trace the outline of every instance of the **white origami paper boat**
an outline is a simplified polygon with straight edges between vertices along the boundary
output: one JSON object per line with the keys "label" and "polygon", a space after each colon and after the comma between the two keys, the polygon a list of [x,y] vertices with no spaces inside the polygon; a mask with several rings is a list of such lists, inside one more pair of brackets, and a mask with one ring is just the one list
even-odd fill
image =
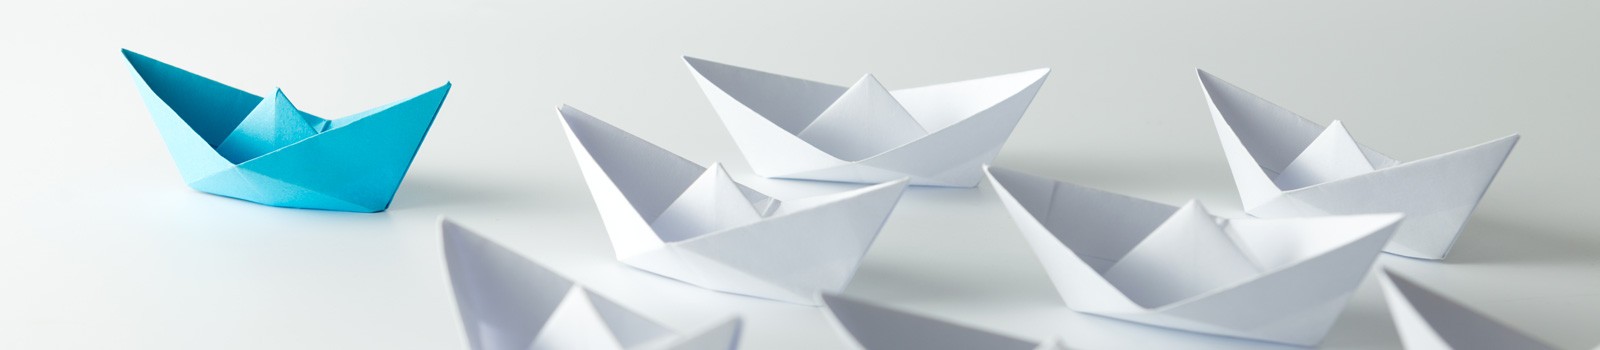
{"label": "white origami paper boat", "polygon": [[997,350],[1066,350],[1065,346],[1053,340],[1042,342],[1027,341],[948,322],[903,312],[833,294],[823,294],[822,298],[828,315],[842,335],[846,336],[857,349],[878,350],[896,349],[919,350],[961,350],[974,349]]}
{"label": "white origami paper boat", "polygon": [[1405,348],[1410,349],[1446,349],[1469,350],[1475,349],[1490,350],[1504,349],[1537,350],[1555,348],[1489,318],[1385,268],[1381,276],[1384,293]]}
{"label": "white origami paper boat", "polygon": [[734,182],[719,164],[705,168],[571,107],[564,106],[558,111],[619,260],[634,267],[709,289],[814,306],[817,292],[834,292],[844,289],[908,183],[903,179],[839,193],[786,201],[781,201]]}
{"label": "white origami paper boat", "polygon": [[679,334],[580,286],[548,269],[447,219],[441,219],[444,249],[452,286],[467,335],[473,349],[485,350],[514,349],[597,349],[730,350],[737,348],[742,322],[735,317],[698,331]]}
{"label": "white origami paper boat", "polygon": [[1403,213],[1408,217],[1384,251],[1404,256],[1427,259],[1443,259],[1458,236],[1463,225],[1489,186],[1519,138],[1515,134],[1482,144],[1414,161],[1402,163],[1355,142],[1339,121],[1326,128],[1200,70],[1199,78],[1210,105],[1214,122],[1244,207],[1249,214],[1259,217],[1288,217],[1393,212]]}
{"label": "white origami paper boat", "polygon": [[1049,74],[1046,68],[979,79],[891,91],[882,86],[872,75],[866,75],[850,88],[763,72],[694,58],[684,57],[703,90],[754,171],[765,177],[863,183],[877,183],[910,176],[913,185],[973,187],[982,179],[980,166],[994,159]]}
{"label": "white origami paper boat", "polygon": [[1378,214],[1280,219],[1218,219],[1193,202],[1180,208],[990,166],[987,171],[998,194],[1068,306],[1074,310],[1146,324],[1203,333],[1299,345],[1314,345],[1324,337],[1400,222],[1401,214]]}

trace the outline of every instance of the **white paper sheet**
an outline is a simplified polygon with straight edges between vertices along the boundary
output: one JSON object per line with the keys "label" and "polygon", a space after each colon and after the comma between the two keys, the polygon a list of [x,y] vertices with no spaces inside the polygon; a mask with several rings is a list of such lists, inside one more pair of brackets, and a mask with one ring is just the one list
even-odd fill
{"label": "white paper sheet", "polygon": [[742,321],[735,317],[697,331],[679,334],[575,283],[536,263],[447,219],[440,219],[444,250],[452,287],[469,341],[473,349],[489,350],[564,349],[596,349],[729,350],[737,348]]}
{"label": "white paper sheet", "polygon": [[912,185],[972,187],[981,181],[981,165],[992,161],[1046,79],[1049,69],[1039,69],[972,80],[890,91],[869,74],[849,88],[758,71],[685,56],[688,66],[755,172],[766,177],[864,183],[878,183],[910,176]]}
{"label": "white paper sheet", "polygon": [[1105,278],[1136,303],[1148,307],[1161,306],[1212,290],[1240,283],[1258,277],[1264,272],[1240,245],[1197,201],[1191,201],[1179,209],[1103,273]]}
{"label": "white paper sheet", "polygon": [[781,201],[734,182],[718,164],[707,169],[571,107],[563,106],[558,112],[620,261],[634,267],[709,289],[800,304],[815,305],[817,292],[837,292],[845,287],[910,180],[902,179],[833,194]]}
{"label": "white paper sheet", "polygon": [[1394,254],[1423,259],[1443,259],[1459,235],[1464,223],[1486,191],[1520,137],[1515,134],[1478,145],[1414,161],[1402,163],[1356,143],[1341,122],[1326,128],[1200,70],[1199,78],[1209,103],[1214,122],[1245,210],[1253,216],[1271,218],[1392,212],[1404,213],[1408,217],[1384,251]]}
{"label": "white paper sheet", "polygon": [[1406,349],[1475,350],[1517,349],[1522,350],[1556,349],[1551,346],[1465,307],[1459,303],[1430,290],[1399,274],[1386,269],[1379,275],[1392,316]]}
{"label": "white paper sheet", "polygon": [[[1146,324],[1203,333],[1299,345],[1316,345],[1330,328],[1400,222],[1401,214],[1378,214],[1275,219],[1214,219],[1196,203],[1180,208],[990,166],[986,170],[998,194],[1068,306],[1074,310]],[[1231,254],[1244,255],[1247,262],[1234,261],[1228,266],[1186,266],[1206,263],[1203,259]],[[1205,236],[1210,243],[1185,251],[1182,242]],[[1113,272],[1128,259],[1144,268]],[[1173,271],[1199,271],[1200,276],[1173,277]],[[1159,232],[1178,228],[1194,229],[1185,235]],[[1164,262],[1158,253],[1170,255]]]}
{"label": "white paper sheet", "polygon": [[962,350],[973,349],[996,350],[1066,350],[1064,344],[1054,340],[1041,342],[1023,340],[962,325],[912,314],[833,294],[823,294],[821,297],[827,310],[826,314],[841,334],[850,340],[849,344],[858,349],[877,350],[903,349],[908,350]]}

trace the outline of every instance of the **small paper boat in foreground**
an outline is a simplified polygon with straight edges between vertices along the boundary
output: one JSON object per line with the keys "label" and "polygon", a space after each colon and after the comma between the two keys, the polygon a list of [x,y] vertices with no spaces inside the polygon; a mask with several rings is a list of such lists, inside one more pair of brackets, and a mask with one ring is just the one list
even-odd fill
{"label": "small paper boat in foreground", "polygon": [[869,74],[849,88],[684,57],[703,90],[755,172],[765,177],[863,183],[877,183],[910,176],[913,185],[971,187],[982,181],[980,166],[994,159],[1042,85],[1049,69],[1040,69],[966,81],[889,91]]}
{"label": "small paper boat in foreground", "polygon": [[1277,219],[1221,219],[1210,215],[1195,201],[1180,208],[990,166],[987,170],[997,193],[1068,306],[1077,311],[1181,330],[1298,345],[1315,345],[1325,336],[1402,218],[1401,214],[1378,214]]}
{"label": "small paper boat in foreground", "polygon": [[297,110],[280,91],[272,98],[262,98],[130,51],[122,50],[134,72],[142,96],[184,180],[195,190],[272,206],[359,212],[385,211],[420,146],[450,88],[449,83],[415,97],[339,119],[327,120]]}
{"label": "small paper boat in foreground", "polygon": [[1380,278],[1391,313],[1406,349],[1475,350],[1489,350],[1508,349],[1533,350],[1556,349],[1551,346],[1485,316],[1418,284],[1403,276],[1385,269]]}
{"label": "small paper boat in foreground", "polygon": [[839,193],[786,201],[781,201],[734,182],[719,164],[706,168],[575,109],[564,106],[558,111],[619,260],[634,267],[709,289],[814,306],[817,292],[838,292],[845,287],[899,199],[908,181],[903,179]]}
{"label": "small paper boat in foreground", "polygon": [[822,298],[829,317],[841,333],[846,336],[857,349],[876,350],[902,349],[933,350],[962,350],[973,349],[996,350],[1066,350],[1065,346],[1055,341],[1036,342],[1018,339],[978,329],[912,314],[837,295],[823,294]]}
{"label": "small paper boat in foreground", "polygon": [[1466,220],[1485,193],[1519,138],[1515,134],[1474,146],[1410,162],[1402,163],[1355,142],[1341,122],[1336,121],[1326,128],[1200,70],[1199,78],[1210,105],[1214,122],[1245,210],[1256,217],[1288,217],[1393,212],[1404,213],[1407,218],[1385,250],[1393,254],[1424,259],[1443,259],[1457,238]]}
{"label": "small paper boat in foreground", "polygon": [[742,322],[736,317],[695,332],[679,334],[581,286],[530,260],[447,219],[441,219],[444,250],[452,287],[470,345],[477,350],[584,349],[732,350],[737,348]]}

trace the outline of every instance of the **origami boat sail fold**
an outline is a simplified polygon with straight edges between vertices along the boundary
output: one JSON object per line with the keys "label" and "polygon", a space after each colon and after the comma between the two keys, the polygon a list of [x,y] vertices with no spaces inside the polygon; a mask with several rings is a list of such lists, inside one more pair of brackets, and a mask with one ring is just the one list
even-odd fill
{"label": "origami boat sail fold", "polygon": [[447,219],[442,219],[441,224],[446,260],[458,306],[472,349],[633,349],[736,350],[742,323],[739,318],[733,318],[703,330],[681,335],[575,283]]}
{"label": "origami boat sail fold", "polygon": [[796,135],[825,152],[843,159],[856,160],[864,159],[914,141],[929,134],[914,117],[910,114],[875,77],[869,74],[845,92],[817,117]]}
{"label": "origami boat sail fold", "polygon": [[1392,212],[1404,213],[1408,217],[1384,251],[1414,258],[1443,259],[1458,236],[1465,222],[1491,183],[1519,138],[1515,134],[1482,144],[1414,161],[1402,163],[1355,142],[1339,121],[1326,128],[1200,70],[1199,78],[1210,105],[1214,122],[1243,204],[1247,212],[1257,217],[1285,217]]}
{"label": "origami boat sail fold", "polygon": [[780,206],[781,202],[756,191],[735,183],[719,163],[714,163],[701,177],[697,179],[674,200],[661,215],[650,222],[650,226],[665,241],[679,241],[709,233],[751,224],[769,215]]}
{"label": "origami boat sail fold", "polygon": [[1216,289],[1241,283],[1263,275],[1265,267],[1253,262],[1254,258],[1238,238],[1228,231],[1196,201],[1191,201],[1176,211],[1104,272],[1105,279],[1126,293],[1129,299],[1144,307],[1159,307]]}
{"label": "origami boat sail fold", "polygon": [[1299,345],[1315,345],[1325,335],[1401,220],[1401,214],[1379,214],[1278,219],[1217,219],[1193,202],[1180,208],[990,166],[987,171],[996,191],[1068,306],[1074,310],[1158,326],[1204,333]]}
{"label": "origami boat sail fold", "polygon": [[945,84],[890,91],[869,74],[852,86],[844,87],[768,73],[689,57],[684,57],[698,82],[756,173],[769,177],[862,183],[877,183],[909,176],[913,185],[973,187],[982,179],[980,165],[992,161],[1048,76],[1048,68]]}
{"label": "origami boat sail fold", "polygon": [[1403,343],[1406,349],[1445,349],[1468,350],[1516,349],[1537,350],[1555,348],[1487,317],[1416,283],[1401,275],[1385,269],[1380,277],[1386,298]]}
{"label": "origami boat sail fold", "polygon": [[1392,159],[1382,158],[1376,159],[1382,164],[1374,164],[1374,159],[1368,159],[1361,148],[1348,133],[1342,122],[1336,120],[1329,126],[1273,179],[1280,189],[1297,189],[1365,174],[1397,164]]}
{"label": "origami boat sail fold", "polygon": [[236,128],[217,145],[217,152],[232,163],[241,163],[307,138],[327,130],[330,123],[326,120],[302,112],[295,108],[282,91],[278,89],[273,100],[264,100],[242,120]]}
{"label": "origami boat sail fold", "polygon": [[1065,350],[1065,346],[1055,341],[1037,342],[1018,339],[940,320],[907,313],[833,294],[823,294],[822,298],[828,315],[842,335],[846,336],[857,349],[880,350],[893,349],[948,350],[982,349],[991,350]]}
{"label": "origami boat sail fold", "polygon": [[270,99],[253,95],[130,51],[122,50],[136,77],[140,92],[185,181],[196,190],[273,206],[360,212],[377,212],[387,208],[450,88],[449,83],[415,97],[339,119],[327,120],[299,111],[280,90]]}
{"label": "origami boat sail fold", "polygon": [[853,275],[858,264],[896,204],[908,180],[903,179],[839,193],[786,201],[778,200],[732,181],[718,164],[707,169],[571,107],[564,106],[558,111],[619,260],[634,267],[713,290],[802,304],[814,304],[817,291],[840,291]]}

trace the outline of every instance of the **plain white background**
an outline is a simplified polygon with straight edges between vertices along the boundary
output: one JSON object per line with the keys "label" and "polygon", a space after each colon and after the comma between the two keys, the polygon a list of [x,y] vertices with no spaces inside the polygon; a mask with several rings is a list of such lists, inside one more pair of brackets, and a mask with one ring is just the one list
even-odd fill
{"label": "plain white background", "polygon": [[[0,149],[0,348],[380,348],[451,349],[465,346],[443,266],[435,220],[445,214],[675,329],[692,329],[734,313],[747,317],[744,347],[754,349],[822,349],[843,344],[819,310],[700,290],[616,264],[553,108],[569,103],[701,163],[725,162],[740,180],[779,195],[835,192],[852,186],[758,179],[751,174],[679,57],[684,54],[843,85],[871,72],[892,89],[1044,67],[1055,70],[995,164],[1175,204],[1196,197],[1221,213],[1239,213],[1239,204],[1193,70],[1200,67],[1322,123],[1341,118],[1357,139],[1402,160],[1412,160],[1519,132],[1524,136],[1446,262],[1427,262],[1384,255],[1379,261],[1474,308],[1563,348],[1590,348],[1600,337],[1600,238],[1596,232],[1596,130],[1600,123],[1600,5],[1582,1],[1115,2],[1107,5],[1052,2],[647,2],[463,1],[434,3],[293,1],[241,2],[30,1],[0,4],[0,108],[6,121]],[[194,192],[183,185],[140,99],[119,48],[125,47],[261,95],[280,86],[301,109],[322,116],[342,116],[413,95],[450,80],[455,86],[388,213],[354,214],[271,208]],[[912,189],[891,218],[845,294],[1022,338],[1059,337],[1080,348],[1271,348],[1275,345],[1188,334],[1075,313],[1063,305],[987,184],[975,189]],[[1396,348],[1399,342],[1374,279],[1368,278],[1323,345],[1330,348]]]}

